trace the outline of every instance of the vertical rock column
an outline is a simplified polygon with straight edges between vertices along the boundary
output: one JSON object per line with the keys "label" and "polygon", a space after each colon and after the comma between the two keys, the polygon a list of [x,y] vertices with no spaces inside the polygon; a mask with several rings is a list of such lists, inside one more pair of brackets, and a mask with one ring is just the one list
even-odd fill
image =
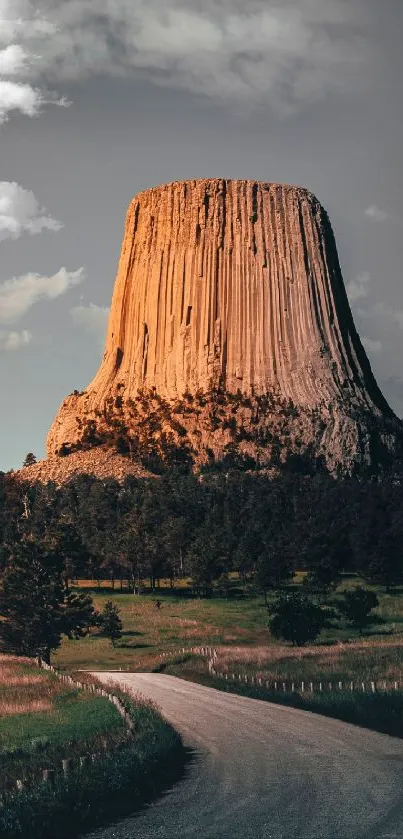
{"label": "vertical rock column", "polygon": [[310,408],[320,403],[340,400],[383,412],[390,412],[373,378],[370,366],[356,331],[345,292],[332,230],[324,209],[310,191],[297,187],[241,180],[208,179],[172,183],[144,191],[134,198],[128,210],[123,246],[113,296],[103,362],[82,400],[66,401],[49,436],[50,449],[55,447],[55,429],[70,422],[69,415],[79,413],[85,401],[85,410],[102,409],[106,397],[120,384],[124,386],[125,398],[136,395],[139,389],[153,389],[170,401],[182,396],[185,392],[206,391],[219,384],[228,391],[261,394],[273,391],[301,406]]}

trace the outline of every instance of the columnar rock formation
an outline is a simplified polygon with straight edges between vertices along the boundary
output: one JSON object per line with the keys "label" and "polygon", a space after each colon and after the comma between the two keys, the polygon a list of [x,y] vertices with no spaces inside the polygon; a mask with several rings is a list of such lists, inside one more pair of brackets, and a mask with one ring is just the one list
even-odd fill
{"label": "columnar rock formation", "polygon": [[334,238],[326,212],[311,192],[297,187],[241,180],[214,179],[177,182],[146,190],[135,197],[128,210],[124,240],[112,302],[102,367],[84,393],[66,398],[48,436],[48,453],[55,454],[63,444],[76,445],[81,422],[101,416],[110,397],[134,400],[140,391],[157,394],[171,405],[188,394],[207,393],[219,389],[228,394],[240,393],[253,398],[269,394],[306,412],[330,410],[333,436],[355,409],[394,424],[394,416],[378,388],[352,318],[342,278]]}

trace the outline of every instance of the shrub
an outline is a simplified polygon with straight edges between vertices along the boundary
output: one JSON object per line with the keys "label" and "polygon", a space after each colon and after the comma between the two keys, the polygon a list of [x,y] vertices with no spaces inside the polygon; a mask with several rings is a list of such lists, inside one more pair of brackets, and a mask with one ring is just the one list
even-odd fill
{"label": "shrub", "polygon": [[339,606],[339,610],[355,628],[362,632],[363,628],[370,622],[370,612],[379,605],[379,601],[377,595],[373,592],[362,587],[357,587],[349,591],[344,592],[344,600]]}
{"label": "shrub", "polygon": [[271,616],[269,623],[270,631],[275,637],[290,641],[296,646],[301,646],[316,639],[327,622],[327,617],[322,608],[314,603],[307,597],[295,594],[287,594],[279,596],[270,608]]}

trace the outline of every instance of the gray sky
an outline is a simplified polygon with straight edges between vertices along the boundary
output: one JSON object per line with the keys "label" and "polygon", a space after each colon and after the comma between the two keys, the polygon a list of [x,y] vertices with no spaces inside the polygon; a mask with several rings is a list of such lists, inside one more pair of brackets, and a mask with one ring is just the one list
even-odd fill
{"label": "gray sky", "polygon": [[28,450],[43,456],[46,433],[63,398],[74,389],[84,389],[94,375],[100,361],[127,205],[135,193],[149,186],[178,179],[202,177],[252,178],[301,184],[311,189],[327,208],[335,231],[342,266],[357,324],[382,389],[397,413],[403,416],[403,244],[402,159],[403,137],[402,56],[403,6],[398,0],[190,0],[0,0],[0,373],[2,397],[0,469],[18,468]]}

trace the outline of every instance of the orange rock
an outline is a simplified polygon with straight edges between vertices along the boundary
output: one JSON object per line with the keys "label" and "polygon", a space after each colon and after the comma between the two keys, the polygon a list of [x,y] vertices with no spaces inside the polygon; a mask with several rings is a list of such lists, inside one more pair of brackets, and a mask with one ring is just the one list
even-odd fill
{"label": "orange rock", "polygon": [[326,212],[312,194],[303,188],[244,180],[205,179],[173,183],[146,190],[135,197],[129,207],[118,273],[113,295],[104,356],[100,369],[84,393],[66,398],[50,430],[47,444],[49,456],[56,453],[64,442],[73,443],[79,439],[76,417],[95,417],[104,411],[106,398],[120,393],[126,399],[135,398],[139,390],[156,393],[171,403],[188,393],[207,392],[220,386],[225,392],[252,395],[271,393],[306,410],[337,404],[339,412],[349,415],[354,408],[394,421],[394,415],[378,388],[353,321],[344,286],[332,229]]}

